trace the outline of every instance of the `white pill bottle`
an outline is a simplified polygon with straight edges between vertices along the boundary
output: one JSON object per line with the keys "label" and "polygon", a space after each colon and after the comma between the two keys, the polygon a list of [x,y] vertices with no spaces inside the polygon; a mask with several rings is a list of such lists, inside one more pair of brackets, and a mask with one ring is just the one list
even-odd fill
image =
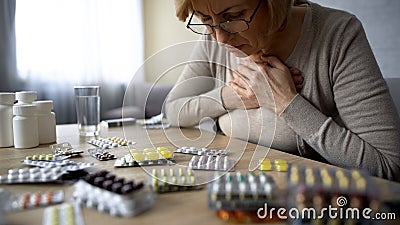
{"label": "white pill bottle", "polygon": [[56,142],[56,117],[54,112],[52,112],[53,108],[53,101],[49,100],[45,101],[36,101],[32,103],[36,108],[36,114],[38,121],[39,144],[47,144]]}
{"label": "white pill bottle", "polygon": [[35,91],[19,91],[21,92],[16,92],[15,95],[17,101],[16,105],[33,104],[31,103],[37,99],[37,92]]}
{"label": "white pill bottle", "polygon": [[14,115],[13,122],[14,144],[14,148],[33,148],[39,146],[38,122],[36,115],[36,106],[32,105],[14,105],[13,110]]}
{"label": "white pill bottle", "polygon": [[6,147],[10,147],[14,145],[13,140],[13,105],[15,101],[15,93],[0,93],[0,148]]}

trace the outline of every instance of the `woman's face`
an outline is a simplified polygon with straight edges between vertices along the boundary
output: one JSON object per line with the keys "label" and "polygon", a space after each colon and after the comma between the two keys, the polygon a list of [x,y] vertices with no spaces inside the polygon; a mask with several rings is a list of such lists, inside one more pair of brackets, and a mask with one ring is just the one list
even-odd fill
{"label": "woman's face", "polygon": [[[235,48],[243,52],[247,55],[251,55],[259,52],[261,49],[268,50],[269,46],[266,44],[269,42],[267,36],[267,26],[266,15],[268,8],[264,1],[265,0],[192,0],[193,7],[196,15],[204,24],[216,25],[222,22],[242,19],[248,21],[255,11],[253,19],[249,25],[249,29],[240,33],[233,34],[217,28],[212,35],[219,43],[223,43],[233,47],[227,49],[235,53]],[[257,6],[260,2],[258,1],[262,2],[257,10]]]}

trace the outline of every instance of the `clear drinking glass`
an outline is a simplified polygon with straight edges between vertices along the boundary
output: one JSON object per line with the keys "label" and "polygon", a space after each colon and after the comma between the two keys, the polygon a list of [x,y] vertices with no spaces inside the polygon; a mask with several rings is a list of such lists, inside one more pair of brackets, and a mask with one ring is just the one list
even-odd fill
{"label": "clear drinking glass", "polygon": [[77,120],[79,132],[80,136],[95,136],[99,135],[100,131],[100,97],[99,93],[100,87],[98,86],[75,86],[74,89],[75,97],[75,101],[77,116]]}

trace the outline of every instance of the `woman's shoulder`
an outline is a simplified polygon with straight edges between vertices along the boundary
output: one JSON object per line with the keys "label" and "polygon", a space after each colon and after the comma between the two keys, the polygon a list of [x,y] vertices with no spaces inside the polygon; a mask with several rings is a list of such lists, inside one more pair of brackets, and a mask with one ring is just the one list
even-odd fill
{"label": "woman's shoulder", "polygon": [[319,42],[324,43],[325,46],[334,46],[344,41],[344,39],[351,39],[355,36],[359,35],[361,31],[363,31],[362,25],[359,19],[354,15],[348,12],[338,9],[331,8],[322,6],[318,4],[309,2],[309,5],[311,9],[311,29],[312,29],[311,33],[313,38],[315,42]]}
{"label": "woman's shoulder", "polygon": [[314,3],[310,2],[309,4],[311,8],[313,21],[314,26],[316,26],[320,29],[324,29],[324,30],[328,29],[332,30],[336,32],[341,28],[345,28],[350,25],[355,23],[360,24],[360,22],[355,15],[349,12],[343,10],[332,8],[327,7]]}

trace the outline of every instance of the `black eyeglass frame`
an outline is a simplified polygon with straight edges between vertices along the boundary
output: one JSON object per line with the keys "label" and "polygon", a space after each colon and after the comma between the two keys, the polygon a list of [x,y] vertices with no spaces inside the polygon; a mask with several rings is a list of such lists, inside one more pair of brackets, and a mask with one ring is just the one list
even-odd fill
{"label": "black eyeglass frame", "polygon": [[[235,34],[243,32],[248,30],[250,26],[250,24],[254,18],[263,0],[260,0],[252,15],[250,16],[249,20],[241,19],[229,21],[230,20],[222,22],[216,25],[204,24],[191,24],[191,22],[194,16],[195,12],[194,10],[186,26],[186,28],[197,34],[204,35],[211,35],[216,32],[215,31],[216,28],[221,29],[231,34]],[[221,27],[221,24],[228,24],[234,22],[239,22],[237,21],[241,21],[246,23],[247,27],[245,30],[240,31],[236,32],[232,32],[228,31]],[[191,28],[192,25],[197,26],[201,26],[210,27],[212,32],[207,34],[198,32]]]}

